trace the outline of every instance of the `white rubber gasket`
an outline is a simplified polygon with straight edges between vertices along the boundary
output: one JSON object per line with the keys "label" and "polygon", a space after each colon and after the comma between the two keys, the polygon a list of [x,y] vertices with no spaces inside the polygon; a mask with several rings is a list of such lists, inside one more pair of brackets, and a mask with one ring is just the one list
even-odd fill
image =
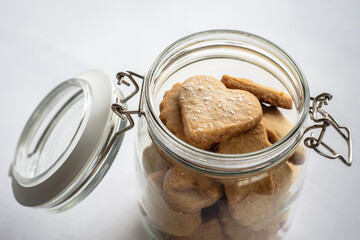
{"label": "white rubber gasket", "polygon": [[35,185],[27,186],[21,185],[13,175],[12,187],[14,195],[17,201],[23,205],[27,206],[36,207],[54,199],[71,186],[71,185],[91,162],[97,149],[100,147],[101,139],[106,131],[111,114],[111,106],[113,99],[113,85],[110,79],[103,71],[93,70],[78,74],[75,78],[81,79],[87,82],[91,90],[91,104],[89,108],[89,115],[81,136],[70,154],[64,163],[60,166],[46,179]]}

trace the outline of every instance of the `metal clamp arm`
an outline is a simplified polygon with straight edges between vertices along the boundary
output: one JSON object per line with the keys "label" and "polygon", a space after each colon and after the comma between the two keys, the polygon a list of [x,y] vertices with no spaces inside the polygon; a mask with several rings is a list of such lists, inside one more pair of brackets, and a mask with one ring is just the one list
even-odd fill
{"label": "metal clamp arm", "polygon": [[[117,99],[116,103],[113,103],[111,107],[113,112],[117,114],[120,118],[125,119],[125,117],[127,118],[130,123],[127,127],[120,129],[118,132],[122,133],[130,129],[134,126],[134,121],[132,117],[131,118],[131,114],[136,114],[140,117],[145,114],[144,113],[142,109],[143,101],[144,77],[136,73],[129,71],[125,72],[119,72],[116,77],[118,80],[118,85],[120,85],[124,83],[126,86],[130,86],[130,83],[125,80],[125,77],[127,77],[135,87],[135,90],[129,94],[129,95],[124,98],[121,99]],[[126,102],[134,96],[136,95],[140,88],[134,77],[136,77],[142,80],[142,85],[140,95],[139,105],[137,110],[127,110],[122,104]]]}
{"label": "metal clamp arm", "polygon": [[[328,105],[328,102],[332,99],[332,95],[327,93],[323,93],[314,98],[311,98],[312,102],[312,105],[309,109],[310,117],[316,124],[307,128],[304,133],[314,129],[321,129],[320,134],[315,138],[313,133],[308,137],[305,138],[304,143],[306,147],[314,149],[317,153],[325,157],[332,159],[339,159],[348,166],[351,166],[352,162],[352,146],[351,133],[348,127],[342,126],[328,113],[323,109],[322,110],[323,105]],[[326,131],[329,127],[333,127],[346,142],[347,146],[347,157],[336,151],[323,141],[324,136]]]}
{"label": "metal clamp arm", "polygon": [[[105,157],[108,153],[118,137],[125,132],[133,128],[134,126],[134,121],[131,114],[138,114],[139,118],[140,117],[145,114],[142,110],[142,106],[143,88],[144,82],[143,80],[140,96],[140,100],[138,110],[127,110],[123,104],[137,94],[140,89],[138,84],[135,80],[134,77],[140,78],[142,81],[145,77],[130,71],[125,72],[119,72],[116,77],[118,80],[118,86],[123,84],[129,87],[132,83],[135,88],[129,95],[123,98],[117,98],[115,103],[112,104],[111,108],[113,112],[123,120],[128,119],[128,124],[120,129],[115,133],[114,130],[115,122],[112,127],[104,148],[101,153],[101,158]],[[129,80],[130,78],[130,82],[126,81],[125,78],[126,76]]]}

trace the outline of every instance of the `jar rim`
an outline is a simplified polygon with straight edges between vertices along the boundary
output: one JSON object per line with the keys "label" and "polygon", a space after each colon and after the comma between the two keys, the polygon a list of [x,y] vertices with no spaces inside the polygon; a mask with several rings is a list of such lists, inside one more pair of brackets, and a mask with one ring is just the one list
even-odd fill
{"label": "jar rim", "polygon": [[[220,174],[235,174],[256,171],[271,167],[290,155],[301,141],[305,123],[308,118],[308,111],[310,103],[310,94],[308,84],[305,76],[293,59],[281,48],[275,44],[257,35],[242,31],[223,29],[217,29],[193,33],[178,40],[173,43],[160,53],[151,66],[144,79],[146,111],[146,118],[149,125],[149,132],[154,140],[164,152],[170,155],[185,165],[208,172]],[[159,68],[159,64],[167,58],[169,54],[180,46],[190,42],[200,42],[205,36],[210,38],[218,35],[224,35],[231,38],[237,36],[263,45],[267,47],[279,56],[291,66],[299,80],[299,86],[301,87],[302,107],[299,118],[294,126],[288,134],[283,138],[269,147],[253,152],[241,154],[223,154],[202,150],[182,141],[167,129],[156,114],[154,103],[151,92],[151,85],[154,81],[156,72]]]}

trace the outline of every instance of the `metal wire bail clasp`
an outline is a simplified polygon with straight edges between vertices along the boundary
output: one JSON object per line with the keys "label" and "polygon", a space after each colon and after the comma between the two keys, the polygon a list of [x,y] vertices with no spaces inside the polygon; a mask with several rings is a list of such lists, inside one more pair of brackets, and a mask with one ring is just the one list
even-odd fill
{"label": "metal wire bail clasp", "polygon": [[[124,84],[125,85],[129,87],[131,84],[127,81],[125,79],[126,76],[134,86],[135,88],[129,95],[121,99],[116,99],[116,103],[113,103],[111,107],[113,112],[117,114],[120,118],[125,119],[125,116],[128,120],[130,124],[126,127],[121,129],[118,133],[122,133],[130,129],[134,126],[134,121],[132,117],[131,118],[131,114],[136,114],[140,117],[143,115],[145,115],[143,109],[142,111],[143,96],[144,76],[142,76],[136,73],[129,71],[125,71],[127,72],[119,72],[116,77],[118,81],[117,84],[120,85]],[[134,96],[136,95],[140,88],[134,77],[136,77],[142,80],[142,83],[140,95],[139,105],[137,110],[127,110],[123,104],[125,103]]]}
{"label": "metal wire bail clasp", "polygon": [[[348,166],[351,166],[352,162],[352,146],[351,133],[349,128],[342,126],[328,113],[323,109],[322,110],[323,105],[328,105],[328,102],[332,99],[332,95],[327,93],[323,93],[314,98],[311,98],[312,102],[312,106],[310,106],[309,111],[311,119],[317,124],[309,127],[305,130],[304,134],[310,130],[317,129],[321,129],[320,134],[315,138],[313,133],[308,137],[305,138],[304,143],[306,147],[314,149],[318,153],[323,156],[332,159],[339,159]],[[334,127],[334,128],[346,142],[347,146],[347,157],[341,154],[336,151],[323,141],[324,136],[326,131],[330,127]]]}

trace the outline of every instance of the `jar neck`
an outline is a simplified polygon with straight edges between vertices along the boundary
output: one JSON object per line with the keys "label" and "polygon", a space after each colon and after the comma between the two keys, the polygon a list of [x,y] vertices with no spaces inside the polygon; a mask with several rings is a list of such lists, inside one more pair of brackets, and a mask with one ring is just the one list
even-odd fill
{"label": "jar neck", "polygon": [[[225,30],[213,30],[193,34],[183,38],[174,43],[164,50],[154,62],[145,78],[144,90],[145,98],[144,109],[149,128],[149,132],[155,144],[166,154],[173,159],[178,161],[182,164],[204,171],[217,174],[235,174],[253,172],[272,167],[286,158],[292,153],[300,142],[305,128],[305,123],[308,115],[309,101],[309,90],[305,77],[292,59],[280,48],[263,38],[244,32]],[[191,72],[191,66],[203,62],[209,62],[214,59],[221,59],[242,63],[248,63],[250,67],[254,66],[264,72],[269,73],[288,90],[294,101],[295,111],[297,118],[294,122],[294,127],[284,138],[267,148],[254,152],[243,154],[220,154],[202,150],[194,147],[180,140],[168,130],[158,117],[158,105],[161,93],[161,89],[165,87],[172,77],[182,71]],[[176,79],[181,82],[186,79]]]}

